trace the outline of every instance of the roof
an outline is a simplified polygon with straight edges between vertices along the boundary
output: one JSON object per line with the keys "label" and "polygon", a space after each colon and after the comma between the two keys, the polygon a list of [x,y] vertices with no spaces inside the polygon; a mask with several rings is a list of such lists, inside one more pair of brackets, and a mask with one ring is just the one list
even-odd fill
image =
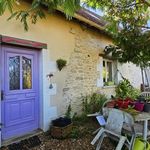
{"label": "roof", "polygon": [[97,28],[97,29],[104,30],[104,29],[106,25],[106,21],[104,21],[104,19],[100,16],[95,13],[92,12],[86,9],[83,9],[83,8],[79,10],[75,13],[74,18],[75,18],[84,22],[88,24]]}
{"label": "roof", "polygon": [[[80,10],[76,11],[73,17],[74,18],[75,18],[80,21],[87,23],[87,24],[96,28],[102,31],[104,31],[106,24],[107,24],[101,16],[93,12],[88,10],[89,9],[81,8]],[[63,9],[60,8],[60,6],[57,10],[63,13],[64,13]]]}
{"label": "roof", "polygon": [[[104,21],[104,19],[99,15],[95,13],[90,11],[90,10],[83,8],[79,9],[81,10],[76,11],[76,12],[73,17],[80,21],[87,23],[87,24],[96,28],[102,31],[104,31],[104,27],[106,26],[106,21]],[[59,7],[58,9],[57,7],[57,10],[63,13],[65,12]],[[31,3],[31,0],[25,0],[30,3]]]}

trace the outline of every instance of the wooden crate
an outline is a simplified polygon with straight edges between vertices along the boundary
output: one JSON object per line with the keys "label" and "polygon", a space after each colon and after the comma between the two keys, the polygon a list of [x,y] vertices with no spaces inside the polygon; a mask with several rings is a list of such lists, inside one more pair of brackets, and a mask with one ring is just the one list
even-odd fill
{"label": "wooden crate", "polygon": [[52,126],[51,129],[51,136],[54,138],[59,138],[60,139],[65,138],[71,133],[73,124],[72,123],[64,127],[62,127]]}

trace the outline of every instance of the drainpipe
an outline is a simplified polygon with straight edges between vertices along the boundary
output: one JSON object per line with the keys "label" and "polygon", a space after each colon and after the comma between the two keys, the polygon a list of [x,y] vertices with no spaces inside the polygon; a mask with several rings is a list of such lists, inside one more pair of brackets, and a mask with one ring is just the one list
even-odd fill
{"label": "drainpipe", "polygon": [[143,86],[143,91],[145,91],[145,86],[144,79],[143,68],[141,67],[142,80]]}

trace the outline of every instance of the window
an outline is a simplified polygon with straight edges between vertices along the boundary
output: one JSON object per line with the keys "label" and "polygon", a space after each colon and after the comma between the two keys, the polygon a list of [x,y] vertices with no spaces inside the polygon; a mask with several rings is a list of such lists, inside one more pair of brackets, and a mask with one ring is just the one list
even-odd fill
{"label": "window", "polygon": [[115,63],[113,61],[105,59],[103,59],[103,67],[102,71],[103,81],[103,85],[106,86],[110,86],[115,84],[116,79],[115,75],[116,75]]}
{"label": "window", "polygon": [[13,54],[10,56],[8,56],[8,70],[9,82],[8,84],[9,90],[19,90],[28,89],[32,89],[32,65],[33,61],[32,63],[32,58],[27,56],[26,54],[26,56],[22,56],[18,55],[17,56],[13,56]]}

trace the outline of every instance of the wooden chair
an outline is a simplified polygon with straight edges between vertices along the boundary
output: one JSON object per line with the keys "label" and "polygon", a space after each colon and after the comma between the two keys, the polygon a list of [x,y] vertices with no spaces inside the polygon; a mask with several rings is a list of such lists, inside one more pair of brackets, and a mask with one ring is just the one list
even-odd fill
{"label": "wooden chair", "polygon": [[142,96],[144,96],[144,98],[150,98],[150,91],[144,91],[146,92],[142,92],[141,95]]}
{"label": "wooden chair", "polygon": [[[93,146],[97,141],[98,143],[96,149],[97,150],[99,150],[103,141],[104,137],[108,136],[114,140],[115,140],[119,141],[118,146],[117,144],[116,150],[121,150],[123,145],[125,144],[129,149],[130,150],[132,149],[135,137],[134,125],[134,121],[131,115],[127,113],[117,109],[104,107],[103,110],[103,114],[104,116],[108,116],[107,121],[105,126],[100,128],[98,132],[94,138],[91,143]],[[122,135],[121,133],[123,125],[123,123],[124,123],[128,124],[131,128],[132,132],[132,137],[130,141],[126,138],[128,137]]]}

